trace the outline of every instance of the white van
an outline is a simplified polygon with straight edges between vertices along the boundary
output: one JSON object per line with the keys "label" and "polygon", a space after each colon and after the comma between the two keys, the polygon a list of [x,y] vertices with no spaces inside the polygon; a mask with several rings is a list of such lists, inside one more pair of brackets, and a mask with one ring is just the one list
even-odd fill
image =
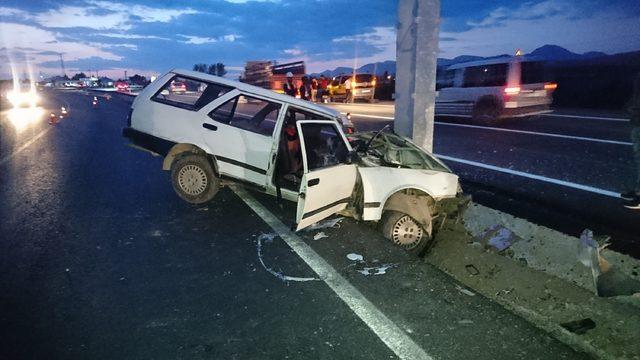
{"label": "white van", "polygon": [[443,116],[471,117],[476,121],[492,122],[505,117],[526,116],[550,112],[549,107],[552,101],[552,93],[558,86],[554,83],[545,81],[543,63],[534,59],[521,56],[502,57],[486,60],[469,62],[451,65],[446,70],[444,74],[440,74],[437,84],[436,115]]}
{"label": "white van", "polygon": [[[223,184],[231,182],[247,185],[259,191],[298,203],[295,229],[301,229],[339,212],[360,220],[379,221],[385,236],[411,252],[421,253],[431,243],[433,232],[443,220],[453,218],[469,200],[460,190],[457,177],[440,161],[405,138],[389,133],[361,133],[347,138],[343,131],[343,117],[337,111],[272,91],[206,74],[181,70],[173,70],[150,84],[135,99],[124,135],[137,147],[164,157],[163,170],[170,170],[174,190],[185,201],[198,204],[211,200]],[[172,92],[170,87],[177,82],[184,84],[184,91]]]}

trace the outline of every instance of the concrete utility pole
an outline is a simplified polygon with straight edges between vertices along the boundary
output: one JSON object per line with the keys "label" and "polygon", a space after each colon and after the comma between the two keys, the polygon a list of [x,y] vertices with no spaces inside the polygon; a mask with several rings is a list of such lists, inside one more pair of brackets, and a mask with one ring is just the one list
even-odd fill
{"label": "concrete utility pole", "polygon": [[60,62],[61,68],[62,77],[65,77],[66,75],[66,73],[63,60],[62,53],[59,53]]}
{"label": "concrete utility pole", "polygon": [[440,16],[440,0],[398,0],[398,14],[396,58],[395,111],[394,131],[398,134],[412,138],[419,145],[429,151],[433,150],[433,137],[435,98],[435,87]]}

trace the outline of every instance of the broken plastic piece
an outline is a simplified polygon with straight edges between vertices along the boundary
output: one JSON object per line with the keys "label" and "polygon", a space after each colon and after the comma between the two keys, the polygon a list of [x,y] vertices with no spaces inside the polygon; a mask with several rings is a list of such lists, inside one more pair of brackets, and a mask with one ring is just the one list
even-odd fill
{"label": "broken plastic piece", "polygon": [[595,293],[598,295],[598,278],[601,273],[600,271],[599,260],[600,257],[598,243],[593,238],[593,232],[586,228],[582,233],[580,237],[578,252],[578,260],[585,266],[591,269],[591,270]]}
{"label": "broken plastic piece", "polygon": [[320,221],[309,226],[304,230],[307,231],[307,232],[317,230],[328,228],[339,228],[340,226],[340,221],[343,220],[343,217],[339,217],[337,218],[329,219],[321,221]]}
{"label": "broken plastic piece", "polygon": [[596,327],[596,323],[590,318],[586,318],[580,320],[572,321],[561,324],[562,327],[569,331],[579,335],[584,334],[588,331]]}
{"label": "broken plastic piece", "polygon": [[397,264],[382,264],[378,266],[366,267],[361,268],[363,269],[357,269],[356,271],[366,276],[371,275],[381,275],[386,274],[387,270],[392,268],[397,267]]}
{"label": "broken plastic piece", "polygon": [[329,236],[327,235],[323,232],[318,232],[320,233],[315,234],[313,238],[315,240],[319,240],[323,238],[327,238]]}
{"label": "broken plastic piece", "polygon": [[513,234],[509,229],[505,228],[501,228],[493,237],[489,239],[488,243],[492,246],[498,251],[502,251],[506,249],[512,245],[511,238]]}
{"label": "broken plastic piece", "polygon": [[363,256],[359,254],[353,253],[350,253],[349,255],[348,253],[346,257],[350,260],[355,261],[363,261]]}
{"label": "broken plastic piece", "polygon": [[456,285],[456,289],[460,292],[466,295],[471,296],[475,296],[475,293],[462,287],[458,285]]}

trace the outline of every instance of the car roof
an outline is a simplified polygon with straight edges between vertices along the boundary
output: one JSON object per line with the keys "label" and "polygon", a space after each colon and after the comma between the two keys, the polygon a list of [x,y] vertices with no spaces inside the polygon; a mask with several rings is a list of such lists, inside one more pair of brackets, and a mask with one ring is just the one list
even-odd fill
{"label": "car roof", "polygon": [[169,72],[171,73],[192,78],[228,86],[233,87],[243,92],[249,93],[267,98],[270,98],[276,101],[283,102],[313,111],[335,117],[339,117],[341,112],[287,95],[281,94],[274,91],[262,88],[252,85],[204,73],[180,69],[174,69]]}
{"label": "car roof", "polygon": [[[499,64],[506,64],[516,60],[516,57],[512,56],[502,56],[499,57],[488,59],[473,61],[454,64],[448,67],[447,66],[447,70],[451,70],[464,68],[476,66],[490,65]],[[518,57],[519,61],[522,62],[538,61],[542,60],[538,57],[525,55]]]}

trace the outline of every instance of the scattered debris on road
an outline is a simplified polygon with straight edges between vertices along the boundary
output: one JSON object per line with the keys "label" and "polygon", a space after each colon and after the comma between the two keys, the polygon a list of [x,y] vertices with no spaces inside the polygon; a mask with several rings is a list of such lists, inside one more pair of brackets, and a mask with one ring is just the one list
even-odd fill
{"label": "scattered debris on road", "polygon": [[317,222],[307,227],[304,231],[309,232],[322,229],[331,228],[339,228],[340,226],[340,222],[345,218],[341,217],[336,217],[338,218],[333,218]]}
{"label": "scattered debris on road", "polygon": [[513,231],[499,224],[495,224],[479,236],[475,240],[484,246],[485,249],[501,253],[512,246],[516,242],[522,239],[513,232]]}
{"label": "scattered debris on road", "polygon": [[456,289],[463,294],[470,296],[475,296],[475,293],[458,285],[456,285]]}
{"label": "scattered debris on road", "polygon": [[610,244],[605,239],[601,241],[597,241],[592,231],[587,229],[582,232],[580,238],[577,259],[585,266],[591,270],[596,295],[603,297],[626,296],[640,294],[640,281],[631,277],[610,264],[605,258],[601,256],[601,251]]}
{"label": "scattered debris on road", "polygon": [[346,256],[349,260],[356,261],[362,261],[364,260],[362,255],[354,253],[350,253]]}
{"label": "scattered debris on road", "polygon": [[366,276],[373,275],[381,275],[386,274],[386,271],[399,265],[397,264],[386,263],[382,264],[375,260],[371,262],[366,262],[363,256],[359,254],[353,253],[349,253],[346,257],[350,260],[356,262],[348,267],[355,266],[355,270],[361,274]]}
{"label": "scattered debris on road", "polygon": [[320,233],[315,234],[313,238],[313,240],[319,240],[323,238],[327,238],[330,237],[323,232],[318,232]]}
{"label": "scattered debris on road", "polygon": [[378,266],[365,266],[359,269],[356,269],[356,271],[363,275],[367,276],[372,275],[381,275],[386,274],[386,270],[399,266],[396,264],[382,264]]}
{"label": "scattered debris on road", "polygon": [[320,279],[313,277],[297,277],[285,275],[281,271],[276,271],[266,265],[263,259],[262,248],[262,243],[269,243],[273,242],[273,239],[279,235],[274,233],[270,233],[266,234],[262,233],[257,238],[257,250],[258,258],[260,262],[264,269],[276,277],[284,282],[294,281],[298,282],[315,281]]}

